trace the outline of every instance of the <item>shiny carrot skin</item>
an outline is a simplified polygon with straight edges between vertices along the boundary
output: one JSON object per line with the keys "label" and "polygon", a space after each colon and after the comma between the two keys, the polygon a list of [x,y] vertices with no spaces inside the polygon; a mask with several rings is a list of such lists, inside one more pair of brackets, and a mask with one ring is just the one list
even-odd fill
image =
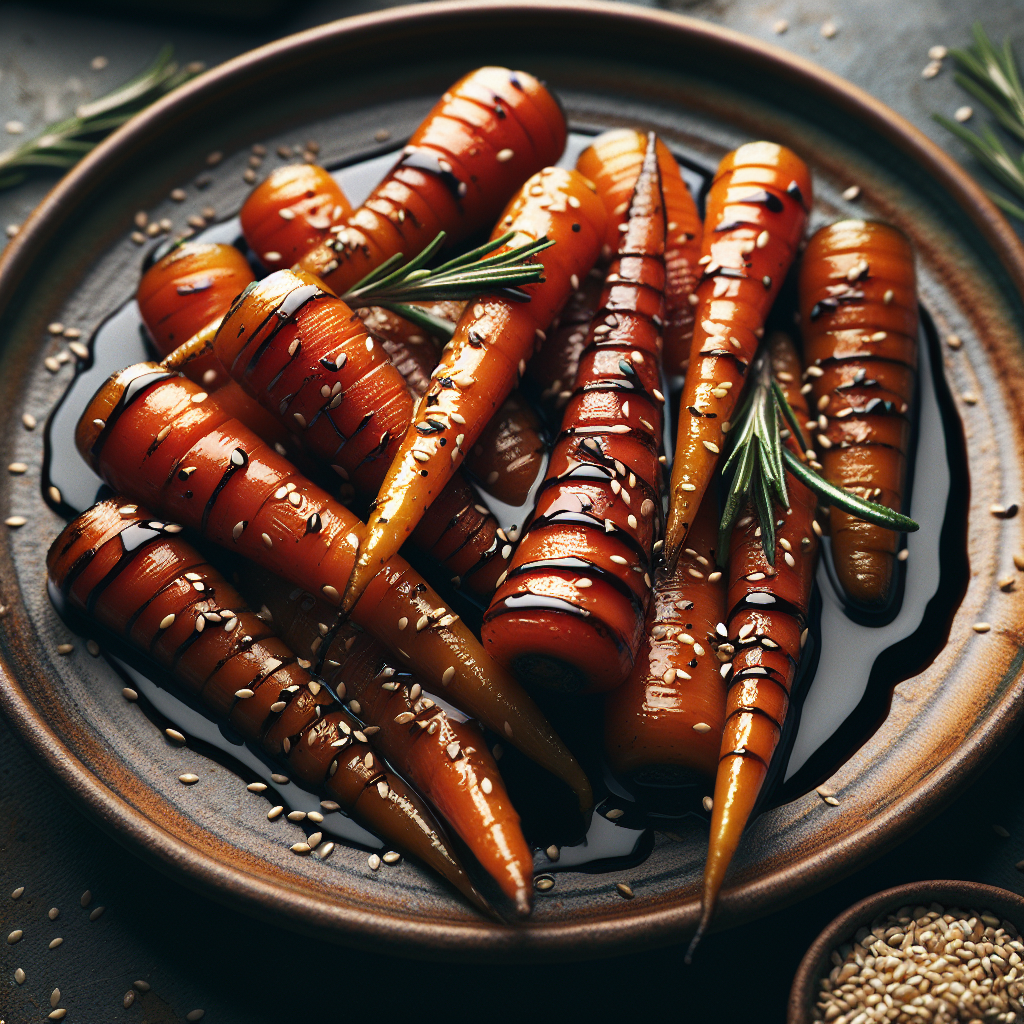
{"label": "shiny carrot skin", "polygon": [[344,221],[352,212],[352,207],[340,186],[327,170],[313,164],[301,164],[278,168],[253,189],[243,205],[240,214],[242,232],[248,246],[269,270],[287,268],[324,242],[329,236],[330,228]]}
{"label": "shiny carrot skin", "polygon": [[631,202],[626,231],[621,233],[617,259],[610,265],[601,302],[582,357],[576,382],[534,511],[505,581],[499,586],[484,618],[482,640],[495,658],[532,684],[572,692],[603,692],[618,686],[629,676],[640,641],[651,586],[652,546],[660,529],[661,428],[664,397],[660,392],[660,326],[663,322],[665,218],[654,135]]}
{"label": "shiny carrot skin", "polygon": [[[139,283],[136,298],[141,316],[160,357],[165,357],[199,332],[217,324],[238,294],[255,279],[252,270],[240,251],[233,246],[219,243],[184,242],[146,270]],[[211,354],[193,368],[197,381],[212,387],[225,383],[226,374]]]}
{"label": "shiny carrot skin", "polygon": [[729,422],[742,392],[747,370],[757,351],[765,319],[797,250],[812,201],[810,172],[802,160],[786,148],[766,141],[743,145],[723,158],[708,194],[700,264],[704,271],[696,293],[695,326],[682,398],[671,479],[670,506],[665,543],[666,560],[673,565],[682,548],[686,533],[713,475],[726,436],[722,425]]}
{"label": "shiny carrot skin", "polygon": [[726,581],[717,564],[719,506],[714,494],[707,494],[688,536],[687,546],[674,569],[663,568],[655,577],[654,595],[646,624],[645,637],[629,680],[607,695],[605,707],[605,752],[613,773],[642,785],[679,785],[698,779],[715,779],[724,725],[726,686],[721,673],[722,661],[729,661],[734,649],[726,642],[725,613]]}
{"label": "shiny carrot skin", "polygon": [[596,259],[604,233],[605,209],[587,181],[576,172],[548,168],[530,178],[497,224],[492,238],[514,230],[510,245],[515,246],[546,237],[557,243],[543,252],[544,281],[524,287],[531,300],[522,303],[503,296],[484,296],[468,306],[434,374],[434,383],[416,408],[412,421],[379,492],[377,504],[369,519],[344,604],[348,608],[384,562],[396,552],[478,438],[485,425],[521,377],[538,338]]}
{"label": "shiny carrot skin", "polygon": [[46,562],[51,581],[70,605],[173,673],[176,680],[251,741],[284,763],[290,777],[329,794],[345,809],[387,841],[431,866],[479,907],[486,908],[430,812],[417,795],[374,754],[359,724],[298,662],[294,654],[246,604],[226,579],[180,536],[182,527],[157,520],[144,509],[118,498],[101,502],[70,523],[51,545]]}
{"label": "shiny carrot skin", "polygon": [[415,676],[394,667],[387,651],[378,641],[341,618],[336,607],[251,565],[241,569],[243,590],[269,614],[274,627],[290,648],[311,659],[313,672],[322,676],[365,724],[376,746],[434,805],[522,914],[528,914],[532,903],[532,856],[494,760],[477,725],[455,721],[425,694]]}
{"label": "shiny carrot skin", "polygon": [[[666,222],[665,266],[666,270],[666,312],[663,333],[663,364],[668,376],[683,375],[690,351],[694,320],[694,307],[690,300],[700,276],[698,265],[703,229],[696,205],[683,179],[677,162],[667,146],[659,139],[657,144]],[[625,219],[647,146],[646,134],[632,129],[618,129],[602,133],[578,158],[576,168],[594,183],[606,206],[609,216],[606,238],[608,256],[617,251],[621,227]]]}
{"label": "shiny carrot skin", "polygon": [[564,148],[567,130],[564,115],[556,100],[538,80],[524,72],[486,66],[467,75],[448,90],[413,135],[392,170],[361,207],[332,231],[333,238],[299,260],[298,267],[322,277],[340,295],[393,255],[401,252],[408,259],[422,251],[444,229],[450,245],[490,225],[526,178],[558,159]]}
{"label": "shiny carrot skin", "polygon": [[[810,239],[802,261],[799,282],[801,320],[808,380],[816,414],[824,418],[812,433],[825,478],[861,497],[900,511],[904,500],[918,357],[918,309],[913,251],[907,238],[893,226],[851,219],[823,227]],[[890,603],[894,582],[899,534],[833,507],[830,514],[831,549],[837,576],[848,598],[863,608],[881,610]]]}
{"label": "shiny carrot skin", "polygon": [[[140,363],[111,377],[91,401],[77,427],[76,443],[82,456],[111,487],[292,581],[337,603],[355,559],[357,517],[295,471],[294,467],[239,422],[231,418],[195,384],[152,363]],[[372,582],[352,618],[395,651],[431,686],[493,729],[569,785],[585,808],[591,803],[590,787],[584,775],[528,695],[489,658],[471,633],[403,559],[396,556]]]}
{"label": "shiny carrot skin", "polygon": [[[733,530],[728,567],[728,638],[735,650],[728,679],[725,722],[715,786],[708,855],[704,872],[702,931],[710,921],[727,870],[760,793],[781,734],[804,641],[818,551],[817,533],[813,527],[818,500],[811,490],[788,474],[789,510],[775,509],[783,524],[778,528],[774,567],[765,558],[756,514],[750,506]],[[772,369],[799,421],[807,416],[806,400],[800,392],[800,361],[789,337],[777,333],[769,339]],[[785,442],[796,453],[800,448],[792,437]]]}

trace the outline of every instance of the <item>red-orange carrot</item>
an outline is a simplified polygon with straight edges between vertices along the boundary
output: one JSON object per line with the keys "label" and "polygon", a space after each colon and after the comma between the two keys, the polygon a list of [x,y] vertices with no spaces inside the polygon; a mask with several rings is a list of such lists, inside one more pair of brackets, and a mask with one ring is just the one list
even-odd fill
{"label": "red-orange carrot", "polygon": [[734,649],[726,642],[725,611],[726,581],[716,562],[720,506],[714,494],[709,492],[697,514],[684,551],[674,569],[664,568],[656,575],[653,600],[646,624],[646,635],[629,680],[608,695],[605,707],[605,751],[612,771],[641,785],[668,786],[715,778],[725,718],[725,684],[721,672],[721,660],[729,661]]}
{"label": "red-orange carrot", "polygon": [[507,201],[530,175],[557,160],[565,146],[566,126],[561,108],[542,83],[527,73],[499,67],[483,67],[467,75],[448,90],[413,135],[392,170],[361,207],[332,231],[333,238],[302,258],[297,266],[323,278],[340,295],[391,256],[401,252],[408,259],[420,253],[444,229],[450,244],[492,224]]}
{"label": "red-orange carrot", "polygon": [[652,546],[660,529],[660,452],[663,397],[660,391],[660,326],[663,321],[665,219],[654,133],[647,153],[606,282],[555,449],[532,516],[505,581],[500,584],[485,615],[482,638],[496,658],[532,684],[573,692],[610,690],[628,678],[638,648],[651,585]]}
{"label": "red-orange carrot", "polygon": [[244,736],[284,763],[292,779],[324,791],[385,840],[424,861],[481,908],[486,907],[426,806],[373,752],[357,721],[298,663],[295,656],[247,606],[228,581],[180,536],[181,527],[157,520],[145,510],[120,497],[100,502],[68,525],[51,546],[46,560],[50,579],[67,603],[157,662]]}
{"label": "red-orange carrot", "polygon": [[379,568],[400,546],[461,463],[463,457],[524,371],[538,338],[595,260],[604,234],[605,210],[587,181],[578,172],[549,168],[529,179],[497,225],[493,238],[514,230],[511,247],[547,237],[557,243],[543,252],[544,281],[524,287],[531,300],[519,303],[503,296],[482,297],[467,308],[435,373],[433,385],[416,408],[414,417],[383,483],[363,537],[356,566],[344,601],[349,608]]}
{"label": "red-orange carrot", "polygon": [[243,205],[240,214],[242,233],[249,247],[266,267],[272,270],[288,267],[328,239],[330,228],[344,221],[352,212],[352,207],[340,186],[329,172],[314,164],[301,164],[278,168],[253,189]]}
{"label": "red-orange carrot", "polygon": [[[810,240],[802,259],[799,281],[801,322],[814,411],[825,419],[811,428],[825,478],[864,499],[868,499],[900,511],[905,491],[910,430],[910,411],[915,392],[918,351],[918,311],[913,251],[907,238],[894,227],[876,222],[849,220],[823,227]],[[833,507],[829,517],[832,555],[838,578],[847,596],[856,604],[873,610],[887,607],[894,588],[898,533]]]}
{"label": "red-orange carrot", "polygon": [[766,141],[743,145],[722,159],[708,196],[700,262],[704,273],[697,290],[696,320],[681,404],[671,481],[670,506],[665,542],[665,556],[670,565],[675,563],[689,527],[711,479],[725,440],[725,428],[738,402],[748,368],[756,353],[766,316],[795,255],[812,200],[810,173],[802,160],[786,148]]}
{"label": "red-orange carrot", "polygon": [[[684,373],[689,353],[694,321],[694,307],[689,298],[695,290],[699,276],[697,262],[701,252],[702,225],[695,203],[683,179],[677,162],[667,146],[658,139],[658,160],[665,206],[666,228],[665,260],[666,274],[665,297],[666,302],[662,359],[667,374],[674,376]],[[576,168],[593,182],[609,213],[605,247],[609,256],[618,250],[621,226],[625,221],[631,195],[639,175],[647,145],[647,135],[634,129],[615,129],[599,135],[577,160]]]}
{"label": "red-orange carrot", "polygon": [[431,801],[521,913],[528,914],[532,903],[532,856],[495,762],[477,725],[456,721],[424,694],[416,676],[394,668],[383,645],[339,616],[338,608],[251,565],[241,569],[242,589],[271,616],[273,626],[292,649],[311,659],[314,673],[321,674],[363,722],[376,747]]}
{"label": "red-orange carrot", "polygon": [[[93,398],[78,425],[75,440],[82,455],[111,487],[152,508],[160,515],[192,527],[210,539],[337,603],[354,561],[359,521],[238,421],[232,419],[194,383],[153,363],[140,363],[112,376]],[[352,618],[386,644],[435,689],[506,738],[573,788],[583,808],[591,804],[590,788],[584,774],[526,693],[485,653],[471,633],[404,560],[396,556],[374,577]]]}
{"label": "red-orange carrot", "polygon": [[[702,918],[694,944],[710,922],[725,875],[759,795],[780,737],[796,670],[806,636],[808,612],[818,551],[817,534],[813,526],[818,501],[812,491],[789,474],[787,478],[790,509],[775,509],[782,522],[776,533],[775,565],[770,564],[765,554],[758,517],[750,506],[733,529],[728,569],[728,642],[735,647],[728,683],[725,723],[715,787],[708,853],[704,874]],[[801,364],[790,339],[777,333],[768,340],[772,370],[798,419],[807,418],[806,400],[800,392]],[[784,441],[796,454],[800,450],[794,438]]]}

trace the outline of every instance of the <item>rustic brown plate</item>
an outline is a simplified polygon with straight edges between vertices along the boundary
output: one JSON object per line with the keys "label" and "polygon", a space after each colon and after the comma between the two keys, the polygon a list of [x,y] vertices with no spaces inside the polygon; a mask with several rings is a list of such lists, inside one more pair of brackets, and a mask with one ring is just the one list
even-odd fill
{"label": "rustic brown plate", "polygon": [[794,978],[788,1005],[787,1024],[812,1024],[821,979],[832,969],[831,952],[851,940],[861,927],[870,927],[874,919],[905,906],[927,906],[933,902],[948,908],[956,907],[962,910],[992,911],[1004,921],[1009,921],[1020,932],[1024,927],[1024,897],[1005,889],[975,882],[950,880],[933,880],[909,883],[876,893],[858,902],[839,915],[820,933],[803,958]]}
{"label": "rustic brown plate", "polygon": [[[1024,590],[1001,594],[995,581],[1012,572],[1024,518],[996,519],[988,506],[1020,497],[1024,254],[1015,236],[978,187],[917,130],[859,90],[792,56],[723,29],[663,13],[593,2],[495,4],[470,2],[418,5],[338,22],[267,46],[205,74],[128,124],[60,182],[9,246],[0,268],[0,440],[6,460],[26,461],[29,473],[0,481],[3,515],[25,515],[28,525],[8,531],[0,542],[2,706],[27,744],[101,826],[159,866],[214,897],[282,923],[348,942],[368,942],[413,954],[481,959],[580,958],[681,939],[695,926],[704,837],[700,828],[659,838],[645,863],[613,875],[565,873],[526,926],[503,927],[477,917],[413,864],[371,874],[363,852],[340,848],[326,864],[292,856],[284,832],[268,829],[263,801],[245,792],[235,776],[191,750],[168,747],[151,721],[124,701],[110,667],[79,649],[62,659],[55,648],[69,636],[46,600],[42,555],[63,523],[40,499],[41,432],[23,428],[23,413],[43,419],[67,384],[69,369],[51,375],[43,361],[58,345],[46,332],[53,320],[89,331],[135,289],[140,251],[127,237],[137,208],[178,222],[208,203],[227,214],[242,202],[248,146],[321,140],[326,162],[373,151],[382,128],[398,140],[412,129],[445,85],[484,61],[524,67],[546,78],[560,94],[573,124],[651,127],[714,164],[724,151],[750,138],[769,137],[799,150],[814,168],[819,219],[866,212],[895,222],[913,239],[919,255],[922,297],[942,333],[959,333],[964,347],[945,352],[945,370],[964,428],[969,479],[954,481],[961,494],[970,488],[968,544],[971,576],[944,649],[928,668],[900,685],[885,723],[827,783],[839,806],[827,805],[813,792],[765,813],[753,824],[736,860],[718,917],[719,927],[756,917],[826,886],[898,842],[958,793],[1013,731],[1022,717]],[[213,150],[226,153],[205,192],[191,186]],[[201,774],[204,784],[189,788],[176,783],[183,770]],[[191,198],[179,206],[165,197],[184,182]],[[851,181],[863,189],[857,204],[840,199]],[[628,881],[636,898],[624,901],[614,887]],[[993,625],[987,634],[971,630],[980,619]],[[917,497],[926,500],[928,481],[918,481]]]}

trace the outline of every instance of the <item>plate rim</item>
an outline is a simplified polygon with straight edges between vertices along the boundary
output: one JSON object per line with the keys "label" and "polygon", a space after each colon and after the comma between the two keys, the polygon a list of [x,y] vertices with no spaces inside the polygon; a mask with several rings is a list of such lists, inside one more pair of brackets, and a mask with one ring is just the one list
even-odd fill
{"label": "plate rim", "polygon": [[[693,908],[684,900],[630,915],[589,915],[580,921],[535,922],[513,928],[497,928],[482,920],[454,924],[410,919],[381,908],[368,911],[334,902],[328,905],[219,860],[174,837],[107,787],[64,745],[18,684],[16,672],[0,657],[0,705],[18,735],[81,808],[109,834],[166,873],[213,898],[281,926],[348,943],[360,942],[418,957],[444,957],[457,953],[477,959],[581,958],[643,948],[682,938],[696,924]],[[512,5],[499,0],[440,0],[341,19],[265,44],[207,71],[133,118],[98,146],[50,190],[0,256],[0,309],[5,308],[26,274],[69,214],[135,147],[153,139],[170,119],[191,114],[223,91],[232,91],[254,73],[267,73],[318,46],[390,30],[415,31],[418,24],[508,16]],[[638,31],[660,31],[688,37],[689,43],[718,48],[800,84],[854,115],[930,174],[968,217],[1011,278],[1018,294],[1024,297],[1024,245],[978,183],[948,154],[906,119],[857,86],[807,60],[742,33],[681,15],[602,0],[519,0],[514,6],[517,18],[541,14],[632,23]],[[841,845],[851,850],[884,822],[890,842],[871,851],[874,856],[905,838],[952,799],[1016,728],[1020,714],[989,722],[946,759],[945,770],[915,789],[902,806],[892,807],[845,837]],[[736,908],[744,918],[756,914],[762,880],[738,886]],[[802,866],[815,877],[818,890],[836,879],[822,880],[822,866]],[[846,865],[850,872],[866,857],[863,851]],[[904,828],[890,826],[899,815],[905,818]]]}

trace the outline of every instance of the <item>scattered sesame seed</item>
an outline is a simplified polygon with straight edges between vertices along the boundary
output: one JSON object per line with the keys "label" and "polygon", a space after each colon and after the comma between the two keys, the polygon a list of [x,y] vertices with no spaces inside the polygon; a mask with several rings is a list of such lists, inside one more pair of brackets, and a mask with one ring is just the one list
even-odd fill
{"label": "scattered sesame seed", "polygon": [[13,475],[17,475],[25,473],[28,468],[27,464],[20,462],[13,462],[8,465],[8,471]]}
{"label": "scattered sesame seed", "polygon": [[173,742],[179,744],[183,744],[186,742],[186,738],[182,733],[175,729],[171,728],[166,728],[164,732],[167,738]]}
{"label": "scattered sesame seed", "polygon": [[74,645],[69,643],[64,643],[57,646],[57,653],[62,656],[66,656],[74,652]]}
{"label": "scattered sesame seed", "polygon": [[22,122],[15,120],[11,120],[6,123],[5,128],[8,134],[16,135],[17,134],[21,134],[24,130],[24,125]]}
{"label": "scattered sesame seed", "polygon": [[381,862],[380,856],[374,853],[369,855],[367,863],[371,870],[376,871],[380,868]]}
{"label": "scattered sesame seed", "polygon": [[972,627],[975,632],[980,634],[989,632],[992,628],[990,623],[982,621],[974,623]]}
{"label": "scattered sesame seed", "polygon": [[321,591],[328,599],[336,602],[340,600],[340,595],[337,589],[330,585],[324,585],[321,589]]}
{"label": "scattered sesame seed", "polygon": [[28,413],[22,415],[22,423],[26,430],[34,430],[37,425],[37,421],[35,417]]}
{"label": "scattered sesame seed", "polygon": [[514,158],[514,151],[509,148],[504,148],[497,153],[496,158],[498,161],[504,163]]}
{"label": "scattered sesame seed", "polygon": [[713,810],[713,798],[710,796],[704,796],[702,800],[702,805],[705,811],[709,813]]}
{"label": "scattered sesame seed", "polygon": [[785,19],[779,19],[774,22],[772,29],[775,35],[783,35],[789,30],[789,22]]}
{"label": "scattered sesame seed", "polygon": [[1001,591],[1006,592],[1010,592],[1014,590],[1016,581],[1014,577],[1010,576],[1006,576],[998,579],[998,586]]}
{"label": "scattered sesame seed", "polygon": [[830,20],[823,23],[820,29],[821,36],[826,39],[832,39],[837,35],[838,29],[833,21]]}
{"label": "scattered sesame seed", "polygon": [[974,112],[972,107],[968,105],[958,107],[954,114],[954,119],[959,122],[962,123],[966,122],[972,118]]}
{"label": "scattered sesame seed", "polygon": [[960,396],[963,402],[968,405],[974,405],[978,403],[979,399],[977,395],[972,392],[965,392]]}
{"label": "scattered sesame seed", "polygon": [[91,890],[86,890],[82,895],[80,899],[80,903],[83,908],[88,906],[91,902],[92,898]]}
{"label": "scattered sesame seed", "polygon": [[51,950],[55,949],[61,945],[63,941],[63,937],[56,937],[48,943],[48,948]]}
{"label": "scattered sesame seed", "polygon": [[129,687],[122,688],[122,695],[127,701],[133,702],[138,700],[138,693],[133,689]]}
{"label": "scattered sesame seed", "polygon": [[98,906],[89,914],[89,920],[93,922],[99,919],[105,911],[105,906]]}
{"label": "scattered sesame seed", "polygon": [[266,791],[267,787],[265,783],[259,782],[249,784],[246,788],[249,792],[260,793]]}
{"label": "scattered sesame seed", "polygon": [[702,734],[710,732],[712,727],[708,724],[703,722],[697,722],[692,727],[693,731]]}
{"label": "scattered sesame seed", "polygon": [[196,775],[191,773],[186,773],[179,776],[179,782],[186,785],[192,785],[198,782],[200,778]]}
{"label": "scattered sesame seed", "polygon": [[536,877],[534,884],[537,891],[544,892],[550,891],[555,886],[555,879],[549,875],[542,875]]}
{"label": "scattered sesame seed", "polygon": [[992,827],[994,832],[998,835],[1003,838],[1010,838],[1010,833],[1004,826],[997,824],[993,824]]}
{"label": "scattered sesame seed", "polygon": [[122,1001],[123,1007],[126,1009],[130,1008],[134,1003],[136,996],[135,990],[129,989],[125,994]]}
{"label": "scattered sesame seed", "polygon": [[201,1009],[194,1009],[187,1014],[185,1019],[192,1024],[201,1020],[205,1014],[205,1010]]}
{"label": "scattered sesame seed", "polygon": [[21,225],[13,223],[7,224],[5,230],[7,237],[12,238],[16,236],[19,233]]}
{"label": "scattered sesame seed", "polygon": [[15,528],[19,528],[27,523],[27,519],[22,516],[11,516],[6,519],[5,523],[8,527]]}
{"label": "scattered sesame seed", "polygon": [[622,817],[625,813],[623,809],[619,808],[612,808],[605,812],[604,816],[609,820],[616,820]]}
{"label": "scattered sesame seed", "polygon": [[398,863],[401,858],[401,854],[396,851],[388,851],[383,855],[382,859],[385,864],[392,865]]}
{"label": "scattered sesame seed", "polygon": [[626,884],[621,882],[616,884],[616,889],[621,896],[625,899],[632,899],[634,896],[632,889]]}
{"label": "scattered sesame seed", "polygon": [[271,776],[272,781],[276,784],[281,785],[289,784],[289,777],[282,774],[272,773]]}
{"label": "scattered sesame seed", "polygon": [[937,76],[942,69],[942,62],[937,60],[932,60],[921,70],[921,76],[926,79],[931,79]]}
{"label": "scattered sesame seed", "polygon": [[908,561],[909,555],[909,549],[905,548],[899,551],[897,555],[897,559],[902,562]]}
{"label": "scattered sesame seed", "polygon": [[14,889],[11,894],[11,898],[16,900],[20,898],[23,894],[25,890],[25,886],[21,886]]}
{"label": "scattered sesame seed", "polygon": [[14,976],[16,983],[20,985],[24,983],[26,979],[26,975],[24,970],[20,967],[15,969]]}
{"label": "scattered sesame seed", "polygon": [[62,1020],[66,1016],[67,1010],[64,1008],[58,1008],[52,1010],[48,1015],[48,1019],[56,1021]]}

